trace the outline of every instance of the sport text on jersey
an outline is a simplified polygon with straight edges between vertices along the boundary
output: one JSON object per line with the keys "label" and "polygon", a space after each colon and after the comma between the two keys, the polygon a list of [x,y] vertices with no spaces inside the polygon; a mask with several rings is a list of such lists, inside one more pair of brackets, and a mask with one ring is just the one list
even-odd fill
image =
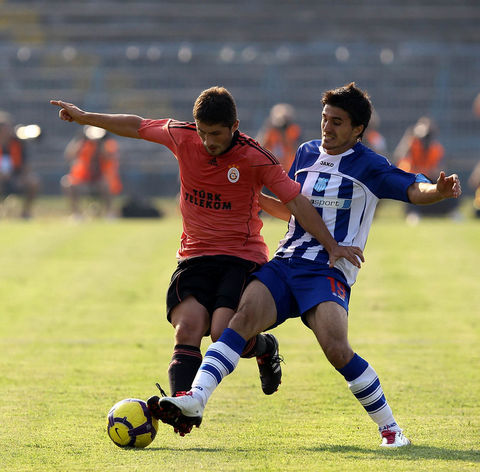
{"label": "sport text on jersey", "polygon": [[193,189],[193,193],[185,192],[184,199],[188,202],[198,206],[204,208],[219,210],[231,210],[232,206],[231,202],[223,201],[220,193],[216,193],[206,192],[207,191]]}
{"label": "sport text on jersey", "polygon": [[345,210],[351,209],[352,199],[333,198],[323,197],[310,197],[310,200],[313,206],[319,208],[331,208]]}

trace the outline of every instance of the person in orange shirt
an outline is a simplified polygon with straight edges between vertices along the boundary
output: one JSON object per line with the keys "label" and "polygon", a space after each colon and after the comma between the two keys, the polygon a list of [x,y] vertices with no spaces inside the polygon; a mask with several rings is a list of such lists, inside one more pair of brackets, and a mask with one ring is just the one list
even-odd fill
{"label": "person in orange shirt", "polygon": [[[469,186],[474,190],[473,206],[474,210],[475,217],[480,218],[480,161],[474,167],[468,181]],[[475,98],[472,105],[472,109],[473,113],[476,118],[480,118],[480,92]]]}
{"label": "person in orange shirt", "polygon": [[69,198],[72,214],[76,217],[81,217],[80,200],[81,193],[88,191],[99,197],[107,216],[112,215],[112,196],[117,195],[122,191],[122,183],[119,175],[118,146],[117,141],[108,134],[104,129],[91,126],[85,126],[81,135],[70,141],[65,149],[65,156],[71,163],[70,172],[61,178],[61,186]]}
{"label": "person in orange shirt", "polygon": [[444,147],[436,138],[436,125],[430,117],[422,116],[417,122],[412,129],[408,129],[394,153],[394,158],[398,159],[397,166],[406,172],[421,173],[430,179],[434,179],[438,173],[441,162],[444,156]]}
{"label": "person in orange shirt", "polygon": [[[393,158],[397,163],[397,167],[407,172],[425,175],[429,180],[435,180],[435,176],[438,175],[443,158],[445,153],[443,145],[436,139],[437,129],[433,120],[426,116],[421,116],[413,127],[408,128],[394,152]],[[412,223],[417,223],[422,213],[421,207],[412,205],[406,205],[406,216],[408,221]]]}
{"label": "person in orange shirt", "polygon": [[277,158],[286,172],[288,172],[295,157],[295,154],[299,144],[301,133],[300,126],[294,122],[294,109],[290,104],[280,103],[272,107],[269,117],[265,123],[257,136],[257,141],[264,147],[272,152]]}
{"label": "person in orange shirt", "polygon": [[475,217],[480,218],[480,162],[477,163],[468,179],[468,184],[474,191],[473,205]]}
{"label": "person in orange shirt", "polygon": [[11,116],[5,112],[0,112],[0,195],[6,196],[13,193],[23,194],[22,218],[29,219],[32,215],[32,206],[39,189],[39,180],[31,171],[28,165],[25,152],[25,148],[22,141],[16,135]]}

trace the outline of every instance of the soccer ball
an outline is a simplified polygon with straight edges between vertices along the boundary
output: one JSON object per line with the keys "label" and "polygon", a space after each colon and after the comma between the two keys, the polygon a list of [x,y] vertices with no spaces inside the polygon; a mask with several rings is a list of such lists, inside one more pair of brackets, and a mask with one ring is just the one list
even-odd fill
{"label": "soccer ball", "polygon": [[107,421],[107,431],[110,438],[118,447],[128,447],[143,448],[149,445],[155,438],[158,428],[158,422],[151,414],[146,403],[142,400],[132,398],[123,400],[115,404],[109,411]]}

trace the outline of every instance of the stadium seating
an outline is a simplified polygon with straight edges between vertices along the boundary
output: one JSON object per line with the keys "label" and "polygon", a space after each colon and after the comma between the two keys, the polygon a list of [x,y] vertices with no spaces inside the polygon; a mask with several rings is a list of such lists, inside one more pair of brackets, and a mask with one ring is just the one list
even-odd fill
{"label": "stadium seating", "polygon": [[[480,65],[480,3],[476,0],[302,0],[249,0],[242,2],[208,0],[200,2],[139,0],[94,0],[81,2],[69,0],[2,0],[0,6],[0,107],[14,114],[19,123],[38,122],[44,131],[42,140],[29,145],[34,166],[44,181],[44,192],[59,193],[59,177],[67,170],[62,151],[75,129],[60,121],[48,102],[50,98],[62,98],[92,110],[135,113],[147,117],[174,117],[186,120],[191,119],[192,102],[199,92],[210,85],[221,84],[230,89],[236,97],[243,132],[255,135],[272,105],[280,101],[294,104],[306,140],[318,136],[320,117],[319,99],[323,90],[354,80],[369,91],[381,119],[381,128],[391,152],[406,128],[426,113],[437,121],[450,165],[466,176],[478,156],[480,122],[473,119],[471,104],[480,87],[478,80]],[[150,143],[121,139],[122,171],[127,189],[141,188],[152,194],[175,194],[177,165],[167,150]]]}

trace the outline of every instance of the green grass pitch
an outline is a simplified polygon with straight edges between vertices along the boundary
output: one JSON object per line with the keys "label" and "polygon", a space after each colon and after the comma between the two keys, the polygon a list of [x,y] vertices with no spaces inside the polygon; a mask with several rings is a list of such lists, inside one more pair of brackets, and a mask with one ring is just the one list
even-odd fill
{"label": "green grass pitch", "polygon": [[[286,362],[282,385],[277,393],[269,397],[262,395],[255,361],[242,359],[236,372],[224,380],[207,405],[202,426],[183,439],[162,423],[155,441],[145,450],[124,450],[115,446],[106,435],[106,416],[111,406],[122,398],[146,398],[155,393],[155,381],[168,388],[167,371],[173,343],[173,331],[165,318],[165,293],[173,267],[182,224],[174,211],[158,221],[94,220],[76,224],[64,218],[42,217],[26,222],[11,219],[0,221],[0,468],[5,471],[302,471],[472,471],[480,469],[480,278],[480,222],[468,218],[459,222],[446,219],[426,219],[414,227],[406,225],[397,210],[391,213],[386,206],[374,222],[365,253],[366,261],[352,292],[350,316],[350,340],[355,350],[369,361],[377,371],[395,416],[415,445],[399,450],[380,449],[377,429],[349,391],[343,379],[327,362],[312,335],[299,320],[291,320],[275,330]],[[266,218],[264,233],[272,251],[285,230],[285,223]]]}

